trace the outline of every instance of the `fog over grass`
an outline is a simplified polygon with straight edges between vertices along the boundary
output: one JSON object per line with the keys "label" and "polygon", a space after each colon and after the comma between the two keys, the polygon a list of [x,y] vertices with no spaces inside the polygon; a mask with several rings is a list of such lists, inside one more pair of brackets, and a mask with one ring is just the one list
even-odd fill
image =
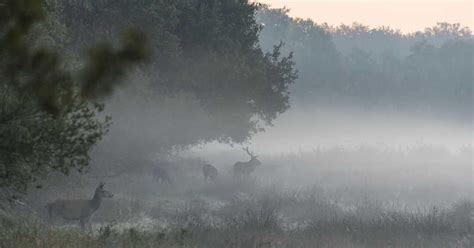
{"label": "fog over grass", "polygon": [[[340,147],[347,149],[356,149],[361,146],[376,146],[381,149],[406,151],[413,147],[424,145],[434,146],[455,153],[472,146],[473,139],[472,124],[446,118],[442,119],[435,116],[425,116],[421,113],[405,113],[398,111],[391,111],[369,110],[356,107],[342,107],[318,106],[310,109],[294,107],[280,116],[271,127],[267,127],[265,132],[257,134],[248,143],[260,154],[282,154]],[[215,150],[235,150],[236,148],[223,144],[214,143],[193,148],[205,152],[211,152]]]}
{"label": "fog over grass", "polygon": [[[25,194],[4,201],[0,208],[0,247],[257,247],[261,248],[314,247],[470,247],[474,244],[473,89],[473,68],[474,40],[470,30],[457,24],[439,23],[420,32],[404,34],[386,27],[370,28],[361,24],[335,27],[290,17],[286,9],[271,9],[233,0],[178,0],[174,1],[99,1],[86,4],[70,1],[48,1],[54,26],[64,39],[57,42],[73,55],[81,47],[96,42],[105,32],[107,36],[133,21],[148,31],[153,53],[149,62],[131,70],[123,84],[114,88],[113,94],[99,100],[104,103],[103,112],[86,112],[85,116],[94,122],[79,121],[69,123],[74,127],[88,126],[101,131],[71,144],[71,149],[81,147],[81,162],[89,165],[79,172],[72,164],[61,171],[54,167],[55,162],[69,162],[69,150],[61,153],[63,161],[52,156],[43,159],[41,150],[24,159],[24,144],[15,131],[33,129],[39,134],[51,130],[49,122],[36,122],[25,115],[14,116],[22,100],[12,93],[4,106],[11,106],[12,118],[24,118],[27,127],[12,124],[0,132],[17,143],[17,153],[0,153],[0,165],[13,154],[19,166],[41,157],[34,166],[43,166],[45,175],[34,181],[36,170],[16,170],[26,185]],[[112,192],[114,197],[101,199],[86,231],[80,231],[76,221],[67,221],[49,214],[45,206],[59,199],[91,199],[98,188]],[[52,143],[57,151],[69,137],[50,143],[26,132],[31,139],[27,146],[33,150],[39,140],[47,152]],[[203,169],[208,163],[218,170],[216,180],[206,180]],[[256,157],[262,164],[244,163],[245,170],[233,169],[237,161],[246,162]],[[51,118],[50,122],[61,128],[64,120]],[[72,68],[82,62],[72,55]],[[60,216],[66,204],[56,204]],[[58,129],[60,134],[67,134],[69,129]],[[52,130],[48,137],[58,136]],[[102,104],[93,107],[102,110]]]}

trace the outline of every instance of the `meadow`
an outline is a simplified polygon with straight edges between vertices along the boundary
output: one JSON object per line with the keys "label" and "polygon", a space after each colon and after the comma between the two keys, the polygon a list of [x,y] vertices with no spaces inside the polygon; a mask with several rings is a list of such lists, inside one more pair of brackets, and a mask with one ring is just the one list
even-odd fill
{"label": "meadow", "polygon": [[[226,162],[232,155],[221,153],[209,155],[221,173],[215,182],[204,182],[199,166],[206,162],[199,156],[189,153],[173,158],[177,168],[173,172],[174,184],[169,185],[153,182],[150,173],[130,174],[107,182],[106,187],[115,193],[115,198],[105,201],[92,220],[92,224],[86,232],[81,232],[77,224],[56,219],[49,222],[45,214],[44,203],[61,194],[70,195],[72,191],[79,196],[88,197],[91,193],[91,187],[67,187],[75,180],[59,180],[58,184],[38,190],[26,197],[24,206],[17,205],[3,214],[0,232],[0,247],[471,247],[474,242],[474,202],[472,196],[472,151],[468,148],[456,153],[432,146],[420,145],[402,151],[398,151],[376,147],[360,147],[352,149],[337,148],[279,155],[261,156],[262,164],[250,178],[233,178],[230,172],[231,164]],[[82,176],[82,185],[93,185],[96,179],[90,176]]]}

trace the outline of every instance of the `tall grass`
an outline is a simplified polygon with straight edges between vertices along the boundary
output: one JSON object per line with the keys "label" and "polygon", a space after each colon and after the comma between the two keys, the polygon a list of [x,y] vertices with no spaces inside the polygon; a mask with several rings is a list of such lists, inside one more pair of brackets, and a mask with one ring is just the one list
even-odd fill
{"label": "tall grass", "polygon": [[[342,209],[332,202],[319,200],[299,194],[271,193],[264,191],[252,196],[237,198],[218,209],[212,209],[205,200],[192,199],[180,206],[174,215],[169,216],[169,225],[164,228],[157,227],[145,230],[108,225],[97,226],[91,231],[83,233],[76,227],[51,225],[38,219],[30,218],[3,221],[0,230],[0,247],[467,247],[474,243],[474,220],[472,216],[474,209],[474,203],[466,200],[459,202],[448,208],[433,207],[425,209],[414,209],[394,210],[386,207],[377,202],[364,202],[352,209]],[[308,209],[306,213],[298,212],[302,209]]]}
{"label": "tall grass", "polygon": [[362,147],[350,150],[339,148],[274,156],[261,156],[262,164],[250,178],[232,178],[228,156],[214,157],[212,162],[221,172],[218,180],[214,182],[204,182],[200,165],[206,161],[187,158],[179,161],[174,185],[154,184],[149,173],[126,175],[126,183],[122,183],[121,178],[107,182],[107,187],[115,193],[114,199],[106,200],[93,218],[93,230],[87,233],[80,232],[77,224],[54,221],[51,225],[43,218],[45,201],[57,198],[57,192],[79,192],[82,197],[91,195],[91,188],[72,188],[63,189],[60,185],[50,190],[37,190],[25,200],[39,215],[29,216],[20,210],[0,218],[0,247],[223,247],[439,247],[474,247],[474,202],[472,196],[472,149],[454,154],[438,148],[423,145],[399,151],[378,149],[373,147]]}

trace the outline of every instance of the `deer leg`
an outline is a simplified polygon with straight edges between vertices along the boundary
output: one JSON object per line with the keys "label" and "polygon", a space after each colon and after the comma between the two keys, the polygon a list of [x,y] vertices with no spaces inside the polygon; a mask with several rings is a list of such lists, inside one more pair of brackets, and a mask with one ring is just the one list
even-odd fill
{"label": "deer leg", "polygon": [[84,231],[86,230],[86,224],[90,224],[88,226],[89,230],[92,230],[92,226],[90,222],[89,221],[90,217],[83,217],[85,218],[81,218],[80,221],[81,226],[81,230]]}
{"label": "deer leg", "polygon": [[51,225],[53,221],[53,206],[50,204],[49,203],[46,207],[48,213],[48,217],[47,218],[48,224],[50,224]]}

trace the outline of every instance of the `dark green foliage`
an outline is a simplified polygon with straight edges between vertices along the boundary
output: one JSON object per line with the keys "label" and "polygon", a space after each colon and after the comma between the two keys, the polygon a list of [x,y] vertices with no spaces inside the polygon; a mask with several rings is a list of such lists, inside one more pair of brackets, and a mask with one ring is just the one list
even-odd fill
{"label": "dark green foliage", "polygon": [[218,139],[230,142],[242,142],[261,129],[259,119],[268,124],[289,107],[288,101],[289,97],[288,87],[296,78],[291,55],[286,57],[280,56],[280,46],[266,55],[258,46],[258,36],[261,26],[255,21],[255,13],[260,5],[241,0],[208,0],[148,1],[144,0],[130,1],[113,1],[101,0],[88,3],[70,2],[64,3],[64,11],[62,18],[68,27],[74,41],[69,47],[73,49],[96,41],[97,37],[108,37],[124,26],[136,27],[147,30],[153,52],[149,65],[142,67],[140,72],[145,74],[150,82],[147,90],[152,92],[151,98],[158,98],[188,94],[197,100],[198,104],[215,120],[213,131],[203,130],[196,133],[213,133],[187,139],[172,145],[185,145],[201,141],[208,141]]}
{"label": "dark green foliage", "polygon": [[26,0],[24,1],[8,1],[1,6],[0,12],[5,14],[2,24],[4,28],[1,32],[0,62],[3,81],[18,90],[34,94],[40,105],[49,113],[58,114],[65,105],[66,107],[75,95],[90,96],[101,96],[110,92],[112,87],[124,73],[131,63],[143,60],[148,54],[145,48],[146,39],[141,33],[131,30],[123,35],[121,45],[118,49],[114,49],[111,44],[105,43],[90,49],[89,57],[84,70],[82,80],[76,80],[70,71],[64,70],[64,62],[60,54],[50,49],[38,47],[35,39],[31,35],[33,25],[43,19],[43,0]]}
{"label": "dark green foliage", "polygon": [[24,192],[29,184],[43,178],[52,170],[57,170],[67,174],[71,168],[81,169],[88,165],[90,148],[105,134],[108,124],[108,120],[103,121],[96,118],[96,113],[102,108],[99,104],[95,106],[82,101],[75,101],[69,104],[60,116],[54,116],[45,111],[38,105],[33,96],[27,93],[20,93],[8,86],[2,85],[0,104],[2,110],[0,118],[0,187],[5,190]]}
{"label": "dark green foliage", "polygon": [[142,60],[147,56],[148,52],[146,49],[145,38],[142,34],[130,29],[128,32],[123,34],[123,45],[118,49],[112,48],[109,44],[105,43],[97,45],[89,50],[87,63],[83,73],[82,96],[89,98],[95,98],[110,95],[117,82],[125,75],[126,70],[133,64]]}
{"label": "dark green foliage", "polygon": [[52,170],[57,170],[67,174],[71,168],[83,169],[89,162],[89,151],[107,131],[109,119],[101,120],[95,116],[103,109],[102,105],[88,102],[83,96],[101,96],[110,92],[111,88],[124,73],[125,69],[133,62],[141,61],[146,55],[143,36],[133,31],[124,37],[120,49],[112,49],[110,45],[104,44],[92,51],[90,61],[86,64],[82,80],[75,77],[72,71],[65,69],[64,55],[50,48],[42,47],[41,34],[34,33],[37,25],[44,17],[43,8],[51,7],[40,0],[0,1],[0,145],[0,187],[9,196],[14,192],[24,192],[30,184],[44,177]]}

